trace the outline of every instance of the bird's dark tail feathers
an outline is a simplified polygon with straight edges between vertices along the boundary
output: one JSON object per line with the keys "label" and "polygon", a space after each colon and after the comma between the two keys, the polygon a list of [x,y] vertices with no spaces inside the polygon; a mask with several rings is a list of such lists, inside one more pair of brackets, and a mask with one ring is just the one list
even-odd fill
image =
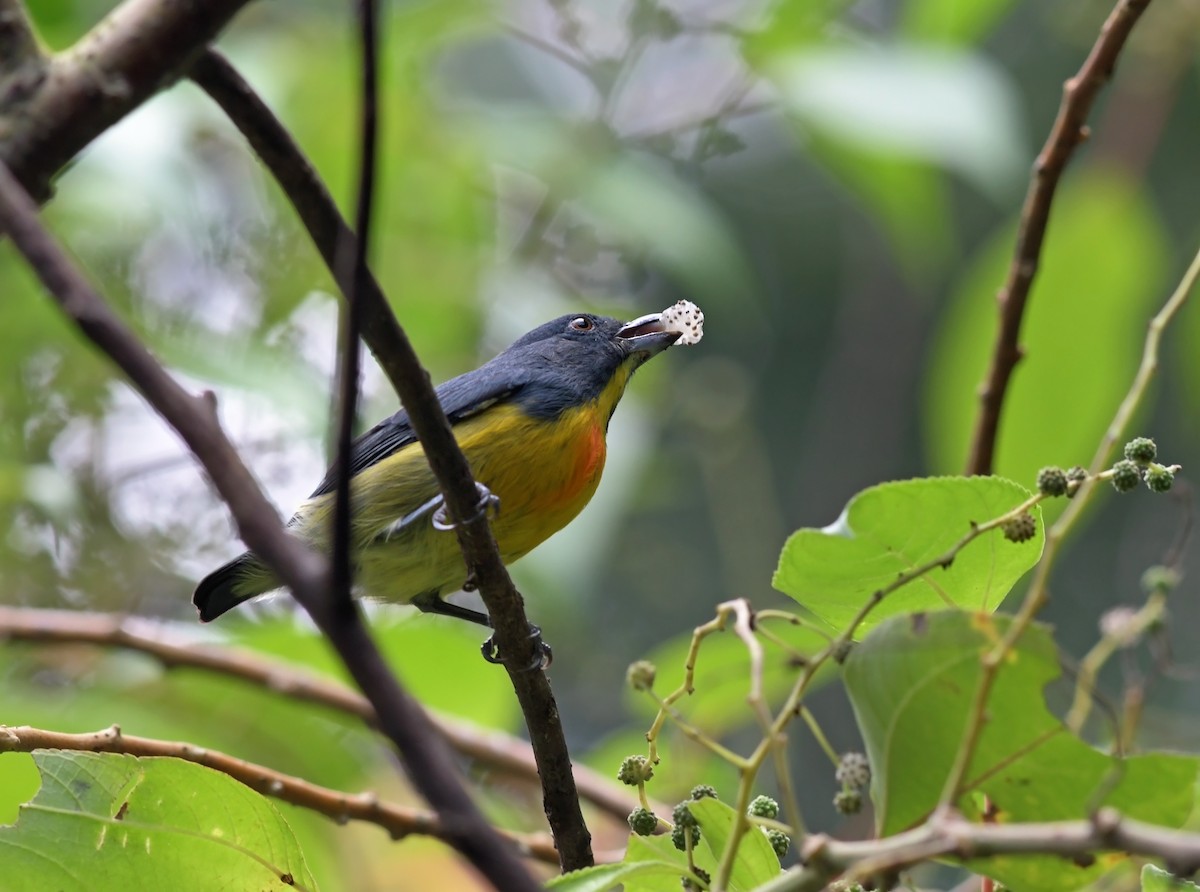
{"label": "bird's dark tail feathers", "polygon": [[193,597],[193,603],[198,608],[201,621],[209,622],[241,603],[268,589],[246,585],[256,575],[254,571],[260,567],[259,562],[251,553],[247,552],[225,564],[205,577],[198,585]]}

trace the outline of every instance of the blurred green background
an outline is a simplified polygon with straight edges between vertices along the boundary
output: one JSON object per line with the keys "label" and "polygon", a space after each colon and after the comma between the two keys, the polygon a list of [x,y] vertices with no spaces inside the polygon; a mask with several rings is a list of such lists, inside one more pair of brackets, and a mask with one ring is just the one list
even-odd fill
{"label": "blurred green background", "polygon": [[[609,463],[599,495],[573,525],[513,568],[532,615],[556,650],[552,677],[574,753],[614,771],[620,755],[640,750],[648,713],[623,686],[628,662],[651,654],[679,665],[690,628],[710,618],[718,601],[747,596],[758,607],[790,605],[769,583],[785,536],[800,526],[825,526],[857,490],[888,478],[961,472],[1030,165],[1055,116],[1063,82],[1082,62],[1111,7],[1109,0],[788,0],[395,2],[386,5],[382,150],[372,265],[436,382],[474,367],[533,325],[576,308],[633,318],[684,297],[698,302],[708,318],[703,344],[673,351],[641,372],[611,424]],[[308,494],[324,470],[337,306],[330,279],[280,193],[217,108],[186,82],[156,98],[99,140],[58,181],[47,219],[116,306],[188,385],[218,394],[222,421],[284,514]],[[180,443],[98,355],[66,324],[6,244],[0,245],[0,600],[8,604],[127,611],[195,626],[190,595],[195,579],[240,550],[227,514]],[[1091,119],[1092,134],[1065,176],[1024,327],[1028,356],[1017,370],[1003,422],[996,470],[1026,485],[1043,464],[1087,464],[1135,369],[1147,319],[1162,304],[1200,240],[1196,211],[1200,5],[1192,0],[1159,0],[1145,13]],[[352,724],[199,675],[166,676],[148,661],[119,655],[10,646],[0,652],[0,722],[85,730],[119,721],[128,732],[192,739],[347,788],[395,792],[388,755]],[[222,38],[221,47],[262,93],[349,208],[356,166],[357,52],[348,7],[322,3],[250,4]],[[1194,509],[1194,496],[1184,485],[1173,500],[1105,497],[1062,561],[1046,615],[1069,662],[1095,642],[1103,609],[1140,600],[1139,574],[1162,557]],[[475,720],[517,731],[519,718],[501,674],[478,659],[478,631],[384,607],[376,614],[404,676],[427,701]],[[300,816],[327,889],[431,888],[450,862],[435,843],[389,846],[382,834]],[[1200,464],[1200,310],[1189,306],[1167,336],[1160,377],[1136,430],[1156,438],[1165,461]],[[1152,684],[1141,742],[1160,746],[1195,744],[1200,703],[1188,663],[1200,640],[1195,582],[1185,578],[1170,627],[1176,660]],[[329,661],[284,602],[194,633]],[[728,646],[698,677],[714,692],[703,722],[739,746],[753,743],[736,648]],[[839,829],[829,762],[799,730],[794,735],[794,769],[812,827]],[[31,0],[31,12],[47,45],[67,48],[112,7],[96,0]],[[681,743],[652,793],[729,778]],[[812,703],[838,750],[859,747],[843,695],[830,685]],[[395,397],[373,364],[365,377],[364,426],[395,409]],[[537,827],[536,794],[530,812],[495,802],[511,823]],[[620,828],[595,827],[601,847],[620,844]],[[1132,660],[1104,677],[1112,697]],[[412,885],[394,878],[399,857]]]}

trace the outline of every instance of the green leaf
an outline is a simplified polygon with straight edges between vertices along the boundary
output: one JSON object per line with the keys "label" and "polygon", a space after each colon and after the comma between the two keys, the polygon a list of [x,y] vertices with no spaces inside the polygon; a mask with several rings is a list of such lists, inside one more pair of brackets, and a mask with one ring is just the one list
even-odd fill
{"label": "green leaf", "polygon": [[839,47],[812,48],[771,61],[765,69],[803,125],[837,141],[862,148],[933,163],[960,174],[986,194],[1005,195],[1012,184],[1023,177],[1025,154],[1019,109],[1014,88],[1004,72],[981,55],[953,49],[918,46],[867,47],[848,45]]}
{"label": "green leaf", "polygon": [[1148,864],[1143,867],[1141,874],[1141,886],[1142,892],[1193,892],[1200,889],[1195,883],[1181,879],[1154,865]]}
{"label": "green leaf", "polygon": [[17,824],[0,828],[0,860],[4,863],[6,892],[41,892],[46,889],[96,891],[142,888],[176,889],[194,888],[197,876],[220,877],[222,890],[251,892],[315,889],[315,885],[293,833],[274,806],[251,789],[221,773],[184,761],[165,758],[136,758],[128,755],[41,750],[32,754],[42,776],[42,786],[32,801],[22,806]]}
{"label": "green leaf", "polygon": [[[898,576],[944,554],[976,524],[986,522],[1008,511],[1029,497],[1030,493],[1012,481],[991,477],[954,478],[946,477],[887,483],[860,492],[853,498],[835,523],[822,529],[800,529],[785,544],[772,584],[828,623],[835,630],[843,629],[875,592],[894,582]],[[990,531],[961,550],[948,568],[938,567],[888,595],[873,609],[856,634],[861,634],[891,615],[952,607],[995,611],[1016,582],[1039,559],[1045,539],[1038,507],[1032,511],[1039,522],[1036,538],[1024,543],[1008,542],[999,530]]]}
{"label": "green leaf", "polygon": [[939,42],[951,44],[969,44],[985,36],[1010,9],[1014,0],[975,0],[965,3],[960,0],[910,0],[904,5],[900,29],[908,38],[918,42]]}
{"label": "green leaf", "polygon": [[680,892],[680,878],[690,875],[685,854],[675,848],[668,835],[645,837],[633,835],[629,839],[623,864],[643,865],[644,869],[635,876],[625,881],[625,892]]}
{"label": "green leaf", "polygon": [[[656,859],[649,853],[639,849],[637,854],[647,859],[591,867],[561,875],[546,882],[546,888],[567,892],[603,892],[625,884],[626,890],[663,888],[676,892],[679,888],[679,878],[686,875],[686,870],[681,872],[680,865]],[[661,887],[657,884],[645,885],[649,881],[665,879],[666,883]]]}
{"label": "green leaf", "polygon": [[[959,808],[976,815],[975,794],[988,796],[1000,822],[1082,819],[1099,805],[1110,805],[1131,817],[1168,826],[1180,826],[1191,811],[1199,762],[1194,756],[1143,754],[1122,759],[1103,753],[1075,737],[1046,707],[1042,689],[1060,674],[1058,652],[1046,627],[1034,624],[1026,631],[996,677]],[[879,627],[852,651],[844,666],[845,682],[873,768],[872,790],[880,835],[891,834],[921,822],[934,809],[955,758],[981,674],[980,659],[1008,629],[1010,617],[945,611],[937,613],[894,618]],[[1061,892],[1087,884],[1125,859],[1107,855],[1086,869],[1054,857],[995,858],[972,862],[971,868],[1026,892]]]}
{"label": "green leaf", "polygon": [[[1041,262],[1025,314],[1021,339],[1027,353],[1015,371],[1005,403],[994,472],[1031,484],[1040,466],[1087,464],[1133,376],[1148,318],[1165,295],[1161,289],[1169,238],[1141,188],[1108,168],[1079,173],[1059,190]],[[927,379],[925,437],[931,465],[941,471],[963,468],[978,407],[977,391],[989,361],[997,323],[996,297],[1012,257],[1016,226],[1009,225],[996,235],[972,264],[956,290],[935,342]]]}
{"label": "green leaf", "polygon": [[[780,862],[764,832],[758,826],[751,826],[741,839],[730,878],[730,889],[753,889],[777,877],[781,869]],[[702,832],[701,843],[706,843],[716,858],[720,859],[730,842],[736,814],[730,806],[713,798],[705,798],[688,804],[689,809],[699,824]]]}

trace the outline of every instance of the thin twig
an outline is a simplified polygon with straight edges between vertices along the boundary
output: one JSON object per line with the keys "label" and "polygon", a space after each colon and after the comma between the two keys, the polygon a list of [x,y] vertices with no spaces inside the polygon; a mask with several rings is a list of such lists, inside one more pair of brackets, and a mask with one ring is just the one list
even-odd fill
{"label": "thin twig", "polygon": [[332,466],[335,470],[333,540],[331,563],[332,595],[336,605],[349,604],[353,579],[351,532],[352,516],[351,484],[353,461],[353,445],[360,385],[362,308],[367,266],[376,166],[378,108],[377,0],[360,0],[357,4],[361,54],[360,164],[356,208],[356,230],[358,238],[344,242],[339,251],[339,262],[351,266],[347,275],[351,283],[340,314],[340,333],[338,355],[336,434]]}
{"label": "thin twig", "polygon": [[[368,276],[362,293],[367,302],[364,334],[400,396],[445,497],[470,577],[474,579],[492,622],[498,647],[509,661],[506,665],[526,722],[542,782],[544,807],[566,871],[591,865],[590,835],[584,822],[558,709],[545,673],[525,669],[541,657],[531,636],[521,597],[503,565],[485,513],[476,511],[478,496],[470,469],[453,435],[429,379],[376,282]],[[223,58],[211,51],[192,69],[192,77],[222,107],[281,185],[344,293],[354,289],[337,268],[337,250],[352,235],[316,173],[277,119]]]}
{"label": "thin twig", "polygon": [[[369,701],[356,691],[333,680],[315,675],[284,661],[237,648],[196,642],[194,636],[175,632],[169,625],[145,619],[114,614],[0,606],[0,640],[70,644],[83,643],[103,647],[127,649],[149,655],[168,669],[187,667],[235,678],[297,701],[315,704],[361,720],[377,729],[379,722]],[[456,751],[494,771],[537,784],[537,767],[527,743],[509,735],[485,729],[452,717],[430,714],[435,729]],[[574,767],[580,794],[600,810],[621,822],[641,803],[614,782],[583,765]],[[660,803],[651,803],[648,809],[670,811]]]}
{"label": "thin twig", "polygon": [[1054,196],[1063,171],[1078,145],[1087,138],[1086,121],[1098,92],[1112,76],[1119,53],[1150,0],[1119,0],[1079,72],[1065,83],[1063,97],[1053,128],[1033,167],[1033,176],[1023,205],[1014,256],[1003,285],[997,297],[1000,319],[990,365],[980,391],[980,406],[966,470],[970,474],[991,474],[1002,407],[1010,377],[1023,352],[1019,342],[1022,318],[1039,261]]}
{"label": "thin twig", "polygon": [[357,684],[376,709],[382,732],[392,740],[405,762],[413,783],[440,814],[455,847],[499,888],[532,891],[539,888],[522,863],[489,824],[465,790],[451,754],[434,733],[422,709],[399,684],[370,637],[357,607],[330,612],[328,562],[288,534],[218,423],[212,397],[195,397],[183,390],[90,285],[39,220],[35,203],[8,170],[0,163],[0,225],[71,321],[122,369],[139,392],[184,439],[235,516],[243,539],[290,589],[329,640]]}
{"label": "thin twig", "polygon": [[[227,775],[261,794],[322,814],[340,823],[352,820],[367,822],[381,827],[397,840],[410,835],[424,835],[452,842],[436,813],[380,800],[374,793],[349,794],[313,783],[212,749],[183,742],[167,741],[124,734],[117,725],[92,733],[70,734],[24,726],[18,727],[0,726],[0,752],[30,752],[40,749],[57,749],[86,752],[121,753],[138,757],[165,757],[179,759],[208,767]],[[558,855],[548,834],[518,834],[501,830],[501,834],[522,855],[557,866]]]}

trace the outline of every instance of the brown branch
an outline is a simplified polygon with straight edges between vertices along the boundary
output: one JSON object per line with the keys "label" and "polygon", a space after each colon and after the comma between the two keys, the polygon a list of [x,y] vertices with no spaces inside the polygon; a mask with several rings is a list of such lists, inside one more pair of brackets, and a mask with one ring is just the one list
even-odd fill
{"label": "brown branch", "polygon": [[[357,692],[337,682],[309,673],[287,662],[232,647],[196,643],[193,637],[176,633],[163,624],[140,618],[112,614],[0,606],[0,640],[92,645],[136,651],[152,657],[168,669],[183,667],[203,670],[238,679],[298,701],[315,704],[362,720],[373,728],[379,723],[370,702]],[[457,752],[496,771],[537,784],[537,768],[527,743],[500,732],[483,730],[467,722],[432,714],[433,727]],[[641,803],[636,796],[586,766],[575,766],[575,778],[581,795],[596,807],[621,823]],[[651,809],[664,814],[670,811],[668,806],[652,802]]]}
{"label": "brown branch", "polygon": [[1076,861],[1101,852],[1117,851],[1162,860],[1170,871],[1186,877],[1200,869],[1200,834],[1167,828],[1126,818],[1111,809],[1102,809],[1089,820],[1014,824],[972,823],[956,816],[948,816],[883,839],[858,842],[840,842],[822,834],[809,837],[800,855],[803,866],[788,871],[775,880],[759,888],[759,892],[819,892],[837,875],[861,880],[907,868],[924,861],[945,857],[967,860],[999,855],[1049,854]]}
{"label": "brown branch", "polygon": [[[31,752],[38,749],[58,749],[75,751],[119,753],[140,757],[170,757],[205,766],[227,775],[259,793],[325,815],[341,824],[350,819],[379,825],[397,840],[413,834],[429,836],[451,842],[439,817],[432,812],[382,801],[373,793],[349,794],[319,785],[221,752],[191,744],[125,735],[117,725],[93,733],[71,734],[27,727],[0,726],[0,752]],[[548,834],[525,835],[499,831],[522,854],[556,866],[559,858]]]}
{"label": "brown branch", "polygon": [[967,474],[990,474],[992,470],[1002,408],[1010,378],[1023,353],[1019,340],[1023,315],[1038,266],[1054,195],[1065,167],[1079,144],[1087,138],[1086,120],[1099,91],[1112,77],[1119,53],[1150,0],[1120,0],[1103,26],[1091,51],[1077,74],[1065,82],[1063,96],[1053,128],[1033,167],[1033,176],[1023,204],[1014,256],[1003,285],[997,297],[1000,319],[989,368],[979,391],[980,405],[966,469]]}
{"label": "brown branch", "polygon": [[0,106],[6,104],[10,95],[19,98],[23,91],[35,89],[43,76],[46,60],[39,46],[31,23],[21,0],[0,0]]}
{"label": "brown branch", "polygon": [[174,0],[125,0],[72,48],[49,59],[44,75],[28,91],[0,96],[0,159],[31,194],[44,201],[49,195],[51,178],[87,144],[159,90],[176,81],[248,0],[207,0],[203,3]]}
{"label": "brown branch", "polygon": [[[476,583],[492,621],[499,650],[507,659],[506,666],[527,724],[543,787],[545,812],[560,850],[564,871],[591,865],[590,837],[582,813],[557,707],[544,672],[525,669],[541,657],[529,633],[523,602],[501,560],[485,514],[475,510],[478,496],[469,468],[439,404],[429,379],[374,278],[366,277],[362,297],[365,302],[364,336],[384,367],[410,417],[454,519],[475,518],[455,526],[469,575]],[[339,246],[354,238],[318,176],[286,130],[225,59],[210,51],[196,63],[190,75],[224,110],[283,188],[344,294],[354,289],[337,262]]]}
{"label": "brown branch", "polygon": [[357,606],[334,611],[329,610],[328,562],[286,533],[278,517],[220,427],[211,398],[198,398],[184,391],[90,285],[39,221],[36,204],[7,169],[0,163],[0,231],[5,231],[70,320],[122,369],[142,396],[184,439],[235,516],[242,537],[291,590],[335,648],[353,678],[374,705],[382,730],[396,746],[416,787],[437,810],[454,845],[498,888],[533,891],[539,888],[522,863],[495,832],[467,794],[450,753],[436,737],[425,714],[392,675],[366,629]]}
{"label": "brown branch", "polygon": [[359,238],[343,242],[338,251],[340,263],[349,266],[350,289],[346,291],[339,324],[336,405],[332,463],[334,478],[333,538],[331,560],[332,596],[338,610],[348,606],[351,598],[354,572],[352,557],[352,510],[351,487],[355,430],[359,401],[361,362],[362,297],[367,270],[371,215],[374,200],[378,133],[378,46],[376,24],[378,10],[376,0],[358,0],[357,10],[362,58],[362,96],[360,114],[360,154],[356,209],[356,228]]}

